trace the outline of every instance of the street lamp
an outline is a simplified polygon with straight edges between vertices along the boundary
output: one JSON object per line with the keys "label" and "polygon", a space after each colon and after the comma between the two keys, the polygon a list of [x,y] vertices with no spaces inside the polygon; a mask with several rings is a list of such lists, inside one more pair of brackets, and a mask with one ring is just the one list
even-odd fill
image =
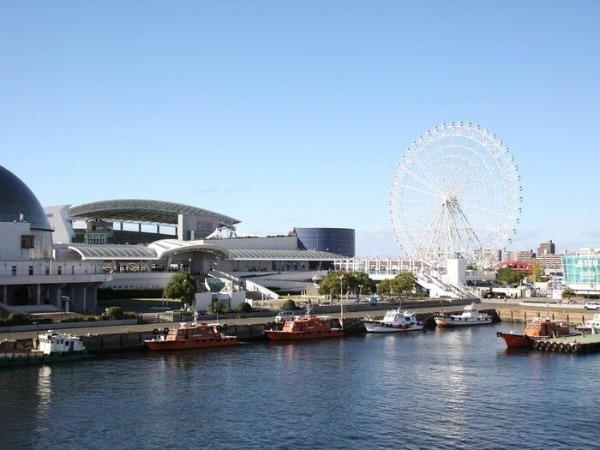
{"label": "street lamp", "polygon": [[359,284],[359,294],[358,303],[360,304],[361,297],[362,293],[362,289],[363,285],[361,284]]}
{"label": "street lamp", "polygon": [[343,275],[340,275],[340,321],[343,329]]}

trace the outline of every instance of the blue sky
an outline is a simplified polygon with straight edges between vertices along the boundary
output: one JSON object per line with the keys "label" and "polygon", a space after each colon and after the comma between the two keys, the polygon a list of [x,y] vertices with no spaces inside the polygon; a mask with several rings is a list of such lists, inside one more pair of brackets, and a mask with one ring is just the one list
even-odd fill
{"label": "blue sky", "polygon": [[44,206],[129,198],[166,200],[205,208],[238,218],[240,234],[264,235],[285,234],[294,227],[325,226],[355,228],[358,256],[400,256],[389,218],[388,203],[393,171],[414,139],[426,130],[444,122],[463,119],[490,129],[510,148],[522,178],[524,208],[510,250],[536,250],[539,243],[552,239],[560,251],[600,246],[599,165],[600,90],[600,1],[350,1],[102,1],[0,1],[0,164],[24,180]]}

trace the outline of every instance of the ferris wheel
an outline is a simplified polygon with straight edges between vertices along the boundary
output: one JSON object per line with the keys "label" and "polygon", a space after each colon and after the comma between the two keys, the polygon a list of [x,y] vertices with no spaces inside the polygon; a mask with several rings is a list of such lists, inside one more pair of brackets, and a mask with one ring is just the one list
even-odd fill
{"label": "ferris wheel", "polygon": [[418,137],[407,150],[395,169],[390,194],[390,215],[395,239],[403,251],[405,257],[423,260],[435,267],[443,267],[448,258],[464,258],[470,263],[485,266],[497,260],[497,253],[508,244],[518,222],[522,202],[520,179],[513,159],[504,143],[490,132],[470,123],[453,122],[434,127]]}

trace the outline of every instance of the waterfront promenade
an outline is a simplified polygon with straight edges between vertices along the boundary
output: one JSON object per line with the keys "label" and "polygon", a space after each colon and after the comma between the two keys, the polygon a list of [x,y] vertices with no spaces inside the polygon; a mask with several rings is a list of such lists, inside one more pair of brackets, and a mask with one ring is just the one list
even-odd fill
{"label": "waterfront promenade", "polygon": [[[477,306],[481,310],[494,310],[501,321],[523,322],[536,316],[545,316],[548,312],[554,319],[566,321],[572,324],[579,324],[592,317],[594,311],[587,311],[583,309],[583,302],[572,304],[563,303],[559,304],[548,302],[548,298],[530,299],[510,299],[500,301],[493,299],[485,299]],[[75,335],[101,335],[151,332],[155,329],[176,326],[180,322],[160,322],[140,324],[135,323],[112,325],[102,325],[102,321],[92,324],[88,323],[85,327],[74,323],[65,329],[63,325],[59,328]],[[403,302],[402,308],[419,313],[424,316],[441,312],[460,312],[469,300],[456,301],[452,302],[441,300],[432,305],[430,301],[422,302]],[[277,310],[272,312],[241,318],[234,313],[223,316],[202,316],[200,320],[206,322],[240,326],[245,325],[263,325],[274,321]],[[376,305],[363,304],[357,305],[344,305],[344,318],[357,320],[366,317],[382,317],[388,309],[397,308],[398,304],[382,302]],[[38,332],[53,328],[51,324],[42,324],[37,330],[32,326],[22,331],[0,331],[0,340],[17,340],[35,338]],[[340,306],[330,306],[328,307],[314,307],[314,313],[318,315],[325,315],[335,319],[340,317]],[[302,310],[298,310],[298,315],[304,314]]]}

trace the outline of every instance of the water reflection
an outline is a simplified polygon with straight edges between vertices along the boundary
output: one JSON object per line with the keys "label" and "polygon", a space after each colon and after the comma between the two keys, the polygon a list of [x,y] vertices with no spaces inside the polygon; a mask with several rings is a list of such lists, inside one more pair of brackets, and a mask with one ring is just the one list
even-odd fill
{"label": "water reflection", "polygon": [[51,404],[52,398],[52,368],[47,365],[43,365],[38,368],[37,374],[38,376],[36,391],[38,399],[37,404],[37,414],[38,424],[43,424],[47,419],[47,414]]}

